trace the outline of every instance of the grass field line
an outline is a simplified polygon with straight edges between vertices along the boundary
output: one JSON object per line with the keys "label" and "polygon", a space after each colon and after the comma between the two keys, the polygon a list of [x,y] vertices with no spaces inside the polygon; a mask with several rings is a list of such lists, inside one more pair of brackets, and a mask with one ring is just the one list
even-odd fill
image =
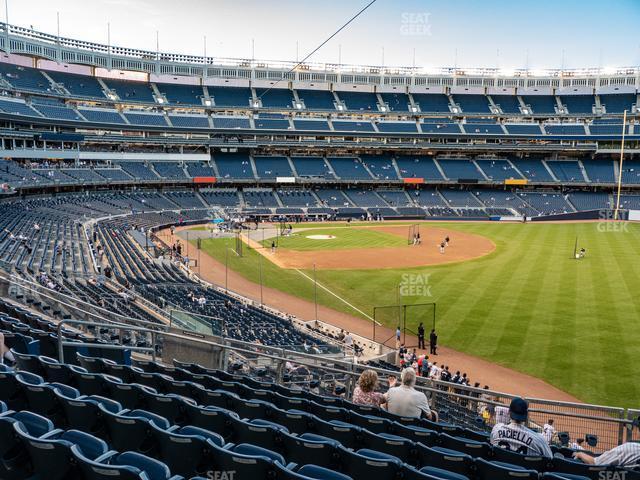
{"label": "grass field line", "polygon": [[[317,286],[321,288],[331,295],[333,296],[354,310],[376,323],[377,326],[381,326],[381,323],[378,322],[372,317],[356,307],[343,298],[338,295],[320,283],[316,281]],[[301,275],[306,278],[313,283],[314,279],[300,270],[298,269],[293,269]]]}

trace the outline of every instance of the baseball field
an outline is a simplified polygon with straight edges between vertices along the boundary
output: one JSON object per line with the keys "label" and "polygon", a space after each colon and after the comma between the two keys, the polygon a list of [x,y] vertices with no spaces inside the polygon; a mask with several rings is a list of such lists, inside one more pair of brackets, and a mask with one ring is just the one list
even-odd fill
{"label": "baseball field", "polygon": [[[403,304],[437,302],[437,328],[442,345],[539,378],[585,402],[637,408],[640,395],[640,295],[640,224],[584,223],[536,223],[520,224],[459,222],[420,224],[420,245],[408,245],[411,236],[409,224],[375,223],[302,224],[294,227],[291,237],[278,237],[276,253],[271,252],[272,238],[261,239],[257,236],[243,248],[243,257],[235,255],[235,238],[202,238],[202,252],[251,282],[313,302],[316,296],[319,304],[367,320],[375,306],[397,304],[399,296]],[[585,258],[578,260],[572,258],[576,244],[587,249]],[[448,235],[451,243],[441,254],[439,244]],[[407,327],[415,331],[417,327],[409,317]],[[313,275],[322,288],[314,289]]]}

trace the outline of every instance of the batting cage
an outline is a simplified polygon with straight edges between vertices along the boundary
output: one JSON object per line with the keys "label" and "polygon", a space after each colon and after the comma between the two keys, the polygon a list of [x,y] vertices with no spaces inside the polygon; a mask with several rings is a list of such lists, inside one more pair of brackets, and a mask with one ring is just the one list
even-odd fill
{"label": "batting cage", "polygon": [[420,234],[420,226],[419,224],[409,225],[407,239],[408,245],[412,245],[415,244]]}
{"label": "batting cage", "polygon": [[399,325],[402,329],[402,306],[398,305],[390,305],[386,306],[377,306],[373,308],[373,332],[372,339],[376,342],[386,345],[391,348],[395,348],[395,330]]}
{"label": "batting cage", "polygon": [[414,341],[411,336],[417,337],[418,324],[422,323],[425,330],[425,336],[428,340],[428,333],[432,328],[436,329],[436,302],[430,303],[425,303],[406,305],[377,306],[373,308],[373,340],[386,345],[392,348],[396,348],[396,328],[399,327],[401,331],[401,343],[408,347],[417,347],[417,341]]}

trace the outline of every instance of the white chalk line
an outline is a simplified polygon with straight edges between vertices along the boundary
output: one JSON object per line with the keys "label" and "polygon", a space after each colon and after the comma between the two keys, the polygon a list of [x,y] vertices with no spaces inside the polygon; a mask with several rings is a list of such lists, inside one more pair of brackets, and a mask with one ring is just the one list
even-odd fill
{"label": "white chalk line", "polygon": [[[376,321],[376,320],[341,297],[320,283],[316,281],[318,287],[322,288],[324,290],[357,312],[376,323],[376,325],[381,326],[381,323]],[[306,278],[313,283],[315,280],[300,270],[298,269],[293,269],[298,273]]]}

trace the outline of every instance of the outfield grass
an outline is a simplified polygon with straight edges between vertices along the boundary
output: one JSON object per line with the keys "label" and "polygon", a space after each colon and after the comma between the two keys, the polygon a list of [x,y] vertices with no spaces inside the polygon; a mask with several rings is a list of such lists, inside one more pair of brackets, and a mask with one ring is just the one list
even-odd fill
{"label": "outfield grass", "polygon": [[[278,247],[281,248],[299,251],[305,251],[339,249],[373,248],[376,247],[398,247],[407,246],[407,240],[396,235],[369,229],[348,227],[336,228],[327,228],[325,223],[324,228],[318,227],[311,230],[294,231],[293,235],[288,237],[284,236],[278,238]],[[310,239],[306,237],[310,235],[330,235],[336,237],[332,239]],[[268,239],[260,243],[267,247],[271,246],[272,240]]]}
{"label": "outfield grass", "polygon": [[[373,306],[396,303],[397,287],[404,273],[428,274],[430,296],[403,297],[403,302],[409,304],[436,301],[438,306],[438,328],[441,342],[448,346],[541,378],[587,402],[638,408],[640,364],[637,360],[640,348],[640,224],[629,224],[623,232],[605,231],[595,223],[550,224],[432,223],[426,225],[438,226],[486,236],[496,244],[496,250],[489,255],[467,262],[422,268],[387,270],[317,271],[317,280],[365,312],[371,313]],[[263,260],[263,280],[266,285],[312,300],[313,284],[294,271],[280,269]],[[251,280],[258,281],[257,254],[249,250],[244,258],[230,258],[230,267]],[[213,256],[224,262],[224,240],[205,240],[202,247]],[[357,315],[353,310],[327,294],[318,296],[321,304]],[[571,260],[576,236],[587,251],[587,257],[581,261]],[[339,235],[344,229],[328,229],[327,223],[316,225],[325,234]]]}

